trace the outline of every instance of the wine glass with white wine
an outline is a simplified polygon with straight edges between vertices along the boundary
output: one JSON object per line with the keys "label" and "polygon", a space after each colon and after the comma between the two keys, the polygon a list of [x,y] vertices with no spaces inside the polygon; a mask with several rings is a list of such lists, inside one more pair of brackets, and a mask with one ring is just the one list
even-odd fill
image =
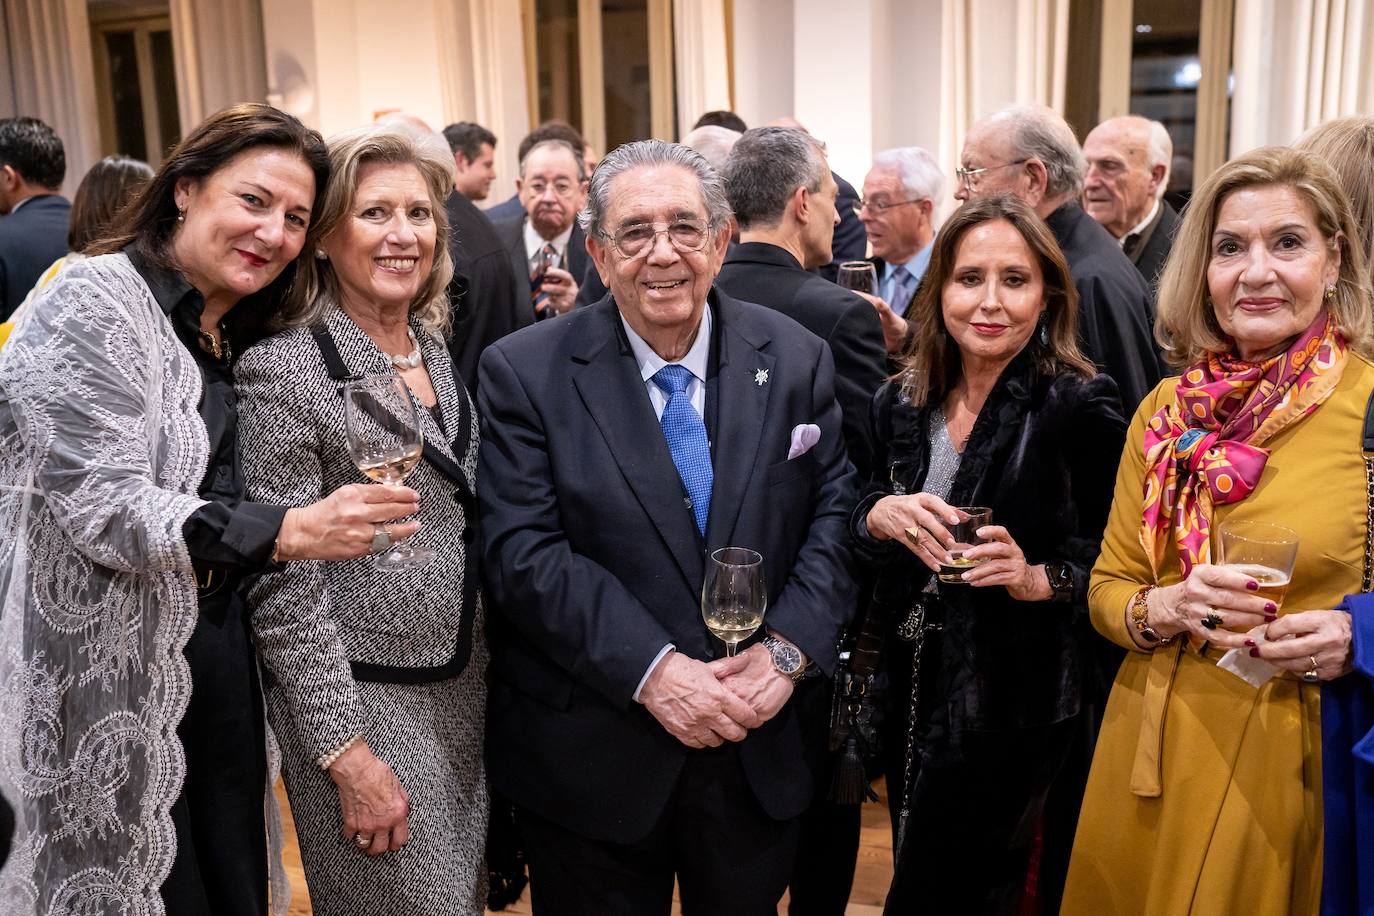
{"label": "wine glass with white wine", "polygon": [[735,655],[738,644],[753,635],[762,624],[767,602],[760,553],[746,548],[724,547],[713,551],[708,559],[702,595],[702,613],[707,628],[726,645],[727,657]]}
{"label": "wine glass with white wine", "polygon": [[[405,382],[394,373],[368,376],[347,382],[344,389],[345,422],[350,456],[362,473],[380,483],[401,484],[417,465],[423,451],[423,437],[417,408]],[[397,571],[421,567],[433,561],[437,555],[433,549],[413,546],[403,540],[375,557],[373,566],[382,571]]]}

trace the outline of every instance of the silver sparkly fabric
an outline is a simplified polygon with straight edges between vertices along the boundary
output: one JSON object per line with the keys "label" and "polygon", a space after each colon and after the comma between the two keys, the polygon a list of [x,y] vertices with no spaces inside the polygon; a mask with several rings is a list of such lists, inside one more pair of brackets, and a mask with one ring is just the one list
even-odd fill
{"label": "silver sparkly fabric", "polygon": [[[921,490],[946,501],[962,457],[949,436],[945,414],[942,406],[937,406],[929,413],[927,434],[929,455],[929,468]],[[934,594],[937,590],[937,579],[932,575],[923,591]]]}

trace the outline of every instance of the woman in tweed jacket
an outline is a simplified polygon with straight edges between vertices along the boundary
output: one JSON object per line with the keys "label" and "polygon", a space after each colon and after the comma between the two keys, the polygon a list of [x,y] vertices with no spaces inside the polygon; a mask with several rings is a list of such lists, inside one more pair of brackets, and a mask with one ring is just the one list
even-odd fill
{"label": "woman in tweed jacket", "polygon": [[269,718],[282,748],[285,779],[316,916],[374,914],[482,914],[486,888],[482,857],[488,806],[481,751],[485,689],[476,562],[468,553],[474,538],[472,506],[478,428],[469,397],[455,376],[442,337],[448,315],[446,287],[453,271],[447,255],[444,201],[452,186],[452,158],[439,139],[375,126],[336,136],[329,143],[333,171],[320,218],[320,243],[284,315],[288,329],[244,353],[238,378],[243,462],[250,493],[289,505],[306,503],[344,482],[365,479],[348,455],[341,378],[397,371],[420,406],[425,455],[406,482],[420,494],[420,530],[411,541],[437,550],[438,558],[426,566],[382,573],[367,559],[329,565],[300,563],[260,579],[251,590],[254,637],[264,665]]}

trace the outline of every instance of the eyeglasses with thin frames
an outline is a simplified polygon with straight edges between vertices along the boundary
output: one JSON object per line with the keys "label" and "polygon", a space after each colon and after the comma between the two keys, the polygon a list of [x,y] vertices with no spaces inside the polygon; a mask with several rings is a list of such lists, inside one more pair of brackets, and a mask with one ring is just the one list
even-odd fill
{"label": "eyeglasses with thin frames", "polygon": [[989,172],[1023,164],[1029,161],[1028,157],[1015,160],[1001,165],[968,169],[970,168],[959,167],[955,170],[957,178],[963,187],[969,191],[975,190],[982,175]]}
{"label": "eyeglasses with thin frames", "polygon": [[660,235],[666,235],[671,246],[679,253],[697,252],[706,247],[710,234],[709,222],[704,219],[680,219],[670,222],[634,223],[623,225],[612,234],[602,234],[622,257],[628,260],[644,255],[650,251]]}
{"label": "eyeglasses with thin frames", "polygon": [[921,202],[928,198],[916,198],[892,202],[871,200],[860,198],[856,202],[854,209],[856,214],[866,208],[875,213],[883,213],[891,209],[902,206]]}

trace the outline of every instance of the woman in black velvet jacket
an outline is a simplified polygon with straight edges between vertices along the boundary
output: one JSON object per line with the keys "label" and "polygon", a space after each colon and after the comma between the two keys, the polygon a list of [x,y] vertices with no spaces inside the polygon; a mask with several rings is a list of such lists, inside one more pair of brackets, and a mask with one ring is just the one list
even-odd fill
{"label": "woman in black velvet jacket", "polygon": [[[899,374],[876,394],[871,415],[878,473],[853,515],[858,550],[878,577],[871,611],[886,623],[885,662],[889,683],[885,754],[889,794],[898,836],[896,872],[886,912],[1017,913],[1030,895],[1037,911],[1056,912],[1100,707],[1119,659],[1088,623],[1086,591],[1109,509],[1125,428],[1117,387],[1081,356],[1076,343],[1076,296],[1062,252],[1032,209],[1005,195],[967,204],[943,227],[914,309],[917,328]],[[962,506],[989,507],[993,519],[968,557],[985,561],[963,575],[965,584],[939,584],[934,575]]]}

